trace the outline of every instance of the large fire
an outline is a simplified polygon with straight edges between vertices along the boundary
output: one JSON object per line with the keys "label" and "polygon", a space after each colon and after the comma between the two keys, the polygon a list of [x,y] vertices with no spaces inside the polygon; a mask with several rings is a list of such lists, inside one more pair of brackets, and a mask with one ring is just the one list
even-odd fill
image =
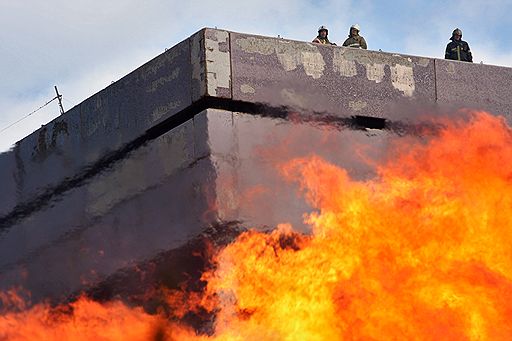
{"label": "large fire", "polygon": [[[14,293],[3,293],[3,302],[14,302],[18,309],[9,309],[0,316],[0,340],[188,340],[407,340],[512,340],[512,220],[509,216],[512,212],[512,130],[503,119],[483,113],[474,113],[468,118],[445,122],[436,135],[427,141],[398,139],[385,163],[376,167],[377,177],[361,182],[350,178],[347,172],[315,156],[292,160],[278,167],[286,178],[297,183],[315,211],[305,217],[312,230],[310,236],[295,232],[285,223],[270,233],[248,231],[217,253],[214,259],[215,269],[204,273],[202,278],[207,284],[204,293],[168,292],[167,302],[175,312],[151,314],[116,301],[102,304],[83,297],[70,304],[51,308],[43,303],[26,309]],[[200,307],[216,316],[211,335],[200,335],[177,321],[185,313]]]}

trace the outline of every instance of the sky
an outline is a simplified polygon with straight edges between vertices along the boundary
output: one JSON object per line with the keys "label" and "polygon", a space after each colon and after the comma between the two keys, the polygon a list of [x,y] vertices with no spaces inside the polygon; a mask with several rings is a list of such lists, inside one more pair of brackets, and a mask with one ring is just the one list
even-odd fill
{"label": "sky", "polygon": [[463,29],[463,39],[470,44],[475,62],[512,67],[512,25],[509,15],[512,11],[512,0],[475,1],[469,0],[430,1],[310,0],[237,0],[190,0],[186,1],[164,0],[45,0],[0,0],[0,152],[8,150],[17,141],[49,122],[60,114],[56,100],[9,129],[4,128],[36,109],[55,96],[54,85],[59,87],[65,109],[69,109],[204,27],[215,27],[232,31],[307,41],[312,41],[320,24],[328,26],[330,40],[341,44],[347,36],[350,25],[358,23],[370,49],[398,53],[440,58],[444,58],[444,49],[455,27]]}

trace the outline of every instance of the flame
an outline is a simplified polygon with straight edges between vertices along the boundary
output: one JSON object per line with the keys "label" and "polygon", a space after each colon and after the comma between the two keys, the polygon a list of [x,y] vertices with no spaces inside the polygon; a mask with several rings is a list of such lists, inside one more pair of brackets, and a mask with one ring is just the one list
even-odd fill
{"label": "flame", "polygon": [[[503,119],[477,111],[468,118],[445,122],[435,137],[427,141],[398,139],[386,163],[376,166],[377,176],[371,180],[359,181],[352,179],[345,170],[314,156],[292,160],[280,166],[280,170],[287,179],[298,182],[303,193],[315,210],[305,216],[312,230],[310,235],[300,234],[284,223],[269,234],[249,230],[215,256],[215,269],[204,273],[201,279],[208,283],[203,295],[169,294],[168,302],[178,308],[179,316],[200,306],[216,315],[212,335],[199,335],[159,314],[149,315],[139,308],[130,308],[119,302],[101,304],[82,298],[71,304],[72,312],[58,313],[43,304],[0,316],[0,340],[50,339],[63,338],[71,340],[164,339],[264,340],[512,340],[512,221],[509,217],[512,206],[512,131]],[[46,335],[40,330],[51,330]]]}
{"label": "flame", "polygon": [[19,312],[10,312],[0,315],[0,340],[18,341],[31,340],[68,340],[72,341],[99,340],[177,340],[193,336],[192,332],[183,327],[174,327],[160,316],[147,314],[140,308],[131,308],[118,301],[103,303],[92,301],[84,296],[72,303],[51,308],[48,304],[38,304],[27,310]]}
{"label": "flame", "polygon": [[512,339],[512,228],[509,215],[512,205],[512,132],[503,119],[476,112],[468,121],[445,122],[437,137],[428,142],[409,141],[408,145],[398,144],[393,148],[393,158],[377,168],[378,177],[363,182],[351,180],[346,171],[315,157],[296,159],[282,166],[282,171],[288,178],[299,182],[308,200],[317,210],[306,217],[314,232],[311,237],[300,236],[285,225],[268,235],[249,231],[219,254],[217,271],[205,275],[209,293],[220,297],[220,311],[217,315],[217,335],[242,338],[323,340],[328,339],[432,339]]}

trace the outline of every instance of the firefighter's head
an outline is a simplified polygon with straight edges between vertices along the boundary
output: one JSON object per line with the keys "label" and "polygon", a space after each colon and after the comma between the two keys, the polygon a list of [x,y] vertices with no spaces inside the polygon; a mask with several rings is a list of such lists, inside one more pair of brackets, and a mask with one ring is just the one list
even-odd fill
{"label": "firefighter's head", "polygon": [[318,29],[318,33],[319,37],[323,38],[327,38],[328,34],[328,30],[327,27],[322,25]]}
{"label": "firefighter's head", "polygon": [[452,33],[452,39],[458,41],[462,39],[462,31],[458,28],[456,28]]}
{"label": "firefighter's head", "polygon": [[357,24],[355,24],[350,27],[350,36],[355,36],[359,35],[360,30],[360,26]]}

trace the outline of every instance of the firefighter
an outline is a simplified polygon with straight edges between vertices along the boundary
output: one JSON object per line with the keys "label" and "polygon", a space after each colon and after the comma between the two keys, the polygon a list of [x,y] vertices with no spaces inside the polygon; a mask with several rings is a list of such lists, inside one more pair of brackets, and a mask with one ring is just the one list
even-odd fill
{"label": "firefighter", "polygon": [[452,37],[450,38],[451,42],[447,44],[445,55],[445,59],[448,59],[462,61],[471,62],[473,61],[471,52],[468,43],[462,40],[462,31],[457,28],[452,32]]}
{"label": "firefighter", "polygon": [[349,37],[347,38],[343,44],[343,46],[347,47],[351,47],[363,49],[367,49],[367,45],[365,39],[361,36],[359,35],[360,29],[359,24],[355,24],[350,27],[349,33]]}
{"label": "firefighter", "polygon": [[328,38],[328,31],[327,27],[323,26],[320,26],[318,30],[318,35],[312,42],[314,43],[330,45],[337,45],[335,44],[330,42]]}

